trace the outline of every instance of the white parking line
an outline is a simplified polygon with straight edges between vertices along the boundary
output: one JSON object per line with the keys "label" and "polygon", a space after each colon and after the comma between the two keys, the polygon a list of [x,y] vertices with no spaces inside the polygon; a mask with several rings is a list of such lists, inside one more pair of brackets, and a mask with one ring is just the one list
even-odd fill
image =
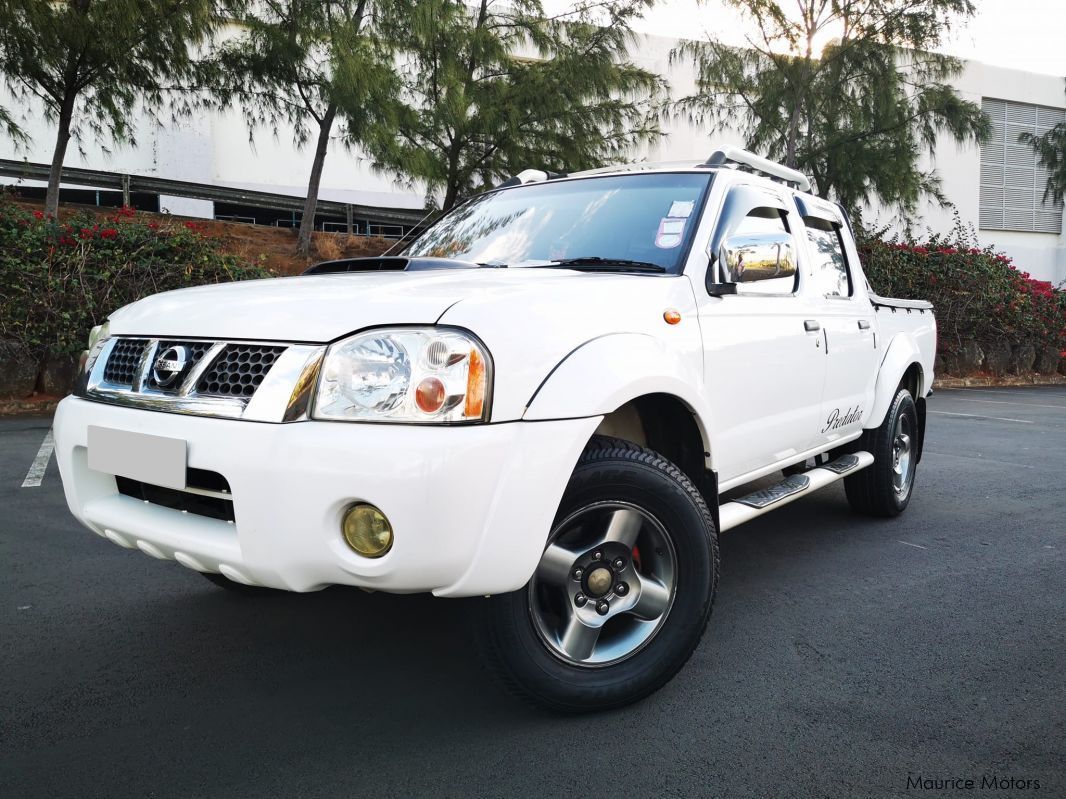
{"label": "white parking line", "polygon": [[54,449],[54,439],[52,430],[49,429],[41,445],[37,454],[32,463],[25,479],[22,485],[23,488],[30,487],[39,487],[41,484]]}
{"label": "white parking line", "polygon": [[899,543],[916,548],[921,549],[926,551],[927,547],[909,542],[902,540],[898,540]]}
{"label": "white parking line", "polygon": [[980,455],[962,455],[950,453],[943,453],[925,449],[923,455],[931,455],[943,457],[950,457],[977,461],[985,463],[1011,466],[1017,468],[1022,468],[1033,469],[1037,467],[1030,464],[1025,464],[1013,462],[1009,462],[987,458]]}
{"label": "white parking line", "polygon": [[956,413],[941,411],[935,411],[931,410],[927,413],[961,417],[996,420],[1029,424],[1035,423],[1029,420],[1025,420],[1003,417],[999,417],[983,415]]}
{"label": "white parking line", "polygon": [[957,397],[953,397],[953,401],[958,401],[976,403],[999,404],[1005,404],[1023,407],[1030,407],[1056,409],[1066,410],[1066,405],[1050,405],[1031,403],[1016,402],[997,400],[974,399]]}

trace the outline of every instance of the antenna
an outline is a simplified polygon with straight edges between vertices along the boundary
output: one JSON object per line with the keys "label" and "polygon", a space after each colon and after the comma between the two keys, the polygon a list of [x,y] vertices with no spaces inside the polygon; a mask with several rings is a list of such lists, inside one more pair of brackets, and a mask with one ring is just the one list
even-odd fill
{"label": "antenna", "polygon": [[432,215],[437,212],[438,209],[430,209],[419,221],[416,225],[411,228],[408,232],[403,234],[398,240],[383,253],[378,257],[383,257],[388,255],[406,239],[412,232],[421,228],[424,222]]}

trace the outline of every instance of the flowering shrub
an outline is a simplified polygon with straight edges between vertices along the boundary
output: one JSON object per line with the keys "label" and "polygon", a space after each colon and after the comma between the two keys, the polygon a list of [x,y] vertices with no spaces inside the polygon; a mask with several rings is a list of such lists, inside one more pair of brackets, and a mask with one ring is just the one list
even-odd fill
{"label": "flowering shrub", "polygon": [[1066,292],[1019,270],[1009,258],[990,249],[971,246],[956,233],[952,239],[934,237],[925,243],[884,241],[875,237],[863,237],[860,241],[860,254],[872,288],[880,295],[912,299],[927,299],[935,305],[938,325],[938,347],[946,353],[957,352],[964,341],[971,340],[983,345],[996,343],[1031,344],[1038,349],[1049,347],[1066,350]]}
{"label": "flowering shrub", "polygon": [[133,209],[123,208],[106,218],[90,213],[75,213],[58,221],[38,211],[29,212],[9,201],[0,199],[0,341],[13,341],[40,360],[47,355],[73,354],[84,349],[89,328],[102,322],[112,311],[149,294],[194,285],[270,276],[266,270],[219,251],[216,241],[202,235],[196,223],[141,221]]}

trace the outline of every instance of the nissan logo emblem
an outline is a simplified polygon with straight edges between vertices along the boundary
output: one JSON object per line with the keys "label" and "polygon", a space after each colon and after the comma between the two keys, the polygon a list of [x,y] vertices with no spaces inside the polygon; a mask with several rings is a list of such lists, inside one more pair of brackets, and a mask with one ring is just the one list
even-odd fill
{"label": "nissan logo emblem", "polygon": [[172,346],[165,350],[154,362],[152,374],[157,385],[163,388],[167,388],[176,382],[184,371],[188,363],[188,352],[184,346]]}

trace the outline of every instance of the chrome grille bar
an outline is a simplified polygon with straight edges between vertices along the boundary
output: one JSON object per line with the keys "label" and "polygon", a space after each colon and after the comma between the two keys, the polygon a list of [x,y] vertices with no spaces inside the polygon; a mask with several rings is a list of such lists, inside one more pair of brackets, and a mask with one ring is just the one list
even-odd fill
{"label": "chrome grille bar", "polygon": [[[318,362],[325,350],[325,345],[290,345],[278,342],[212,341],[209,349],[188,371],[177,390],[168,392],[153,386],[150,378],[161,338],[131,337],[146,342],[139,358],[132,385],[110,383],[105,377],[107,365],[117,344],[128,337],[116,337],[105,344],[88,377],[84,397],[91,400],[140,409],[209,417],[266,422],[301,421],[307,419],[306,414],[292,415],[288,410],[299,387],[306,394],[306,387],[301,385],[301,378],[310,363]],[[230,396],[202,395],[196,390],[204,375],[230,345],[283,350],[264,375],[262,382],[252,396]]]}

